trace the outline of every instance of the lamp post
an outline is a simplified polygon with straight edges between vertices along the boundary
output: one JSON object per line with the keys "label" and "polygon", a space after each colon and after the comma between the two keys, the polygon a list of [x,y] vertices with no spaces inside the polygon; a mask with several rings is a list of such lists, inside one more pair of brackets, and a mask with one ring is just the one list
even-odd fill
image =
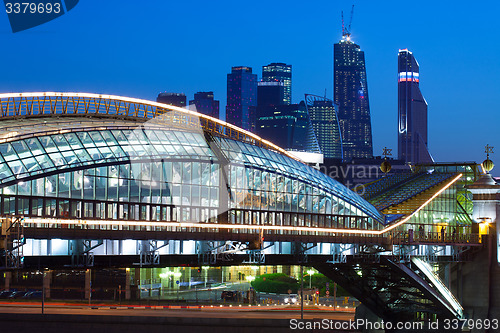
{"label": "lamp post", "polygon": [[202,266],[202,271],[203,269],[205,277],[204,284],[205,289],[207,286],[208,273],[208,269],[211,267],[207,266]]}
{"label": "lamp post", "polygon": [[309,274],[310,278],[310,284],[309,289],[313,288],[312,287],[312,275],[315,273],[314,270],[311,269],[306,272]]}
{"label": "lamp post", "polygon": [[170,272],[166,273],[163,273],[159,274],[160,280],[159,296],[159,300],[160,299],[163,293],[162,290],[163,288],[162,279],[166,279],[172,274],[169,274]]}

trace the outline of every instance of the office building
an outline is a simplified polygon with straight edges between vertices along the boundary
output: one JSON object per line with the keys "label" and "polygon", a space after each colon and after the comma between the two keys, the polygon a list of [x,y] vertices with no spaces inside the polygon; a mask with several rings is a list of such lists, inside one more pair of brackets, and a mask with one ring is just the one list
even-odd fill
{"label": "office building", "polygon": [[194,99],[189,101],[189,105],[196,105],[196,111],[215,118],[219,118],[219,101],[214,99],[214,94],[211,90],[210,92],[198,92],[194,94]]}
{"label": "office building", "polygon": [[427,126],[427,103],[421,93],[419,86],[419,65],[412,53],[406,49],[399,50],[398,61],[398,157],[399,159],[412,164],[433,162],[428,150]]}
{"label": "office building", "polygon": [[245,130],[251,131],[255,131],[256,121],[257,91],[257,75],[252,73],[252,67],[239,66],[237,67],[232,67],[231,73],[227,75],[227,96],[226,117],[226,121]]}
{"label": "office building", "polygon": [[283,104],[291,104],[291,99],[292,73],[292,66],[282,63],[272,63],[268,65],[262,67],[262,82],[282,82],[284,86]]}
{"label": "office building", "polygon": [[179,107],[186,107],[186,103],[187,99],[185,94],[183,93],[175,93],[163,92],[165,93],[160,93],[157,97],[156,102]]}
{"label": "office building", "polygon": [[342,151],[342,139],[336,110],[333,101],[324,97],[306,94],[306,104],[311,124],[318,142],[320,148],[325,158],[342,159],[343,156]]}
{"label": "office building", "polygon": [[365,158],[373,156],[371,120],[370,113],[364,52],[360,50],[360,46],[351,41],[350,34],[346,32],[339,43],[334,44],[334,101],[338,106],[338,116],[342,138],[343,150],[344,159],[348,161],[353,158]]}

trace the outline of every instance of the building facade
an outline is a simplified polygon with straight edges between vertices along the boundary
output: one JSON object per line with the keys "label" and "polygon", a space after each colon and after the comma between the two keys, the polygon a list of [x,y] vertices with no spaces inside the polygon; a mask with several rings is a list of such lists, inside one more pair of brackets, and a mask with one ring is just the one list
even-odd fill
{"label": "building facade", "polygon": [[297,104],[282,105],[272,106],[268,106],[259,110],[266,110],[259,117],[257,125],[257,134],[263,138],[272,142],[287,150],[315,153],[320,153],[320,148],[312,127],[308,112],[305,103],[303,102]]}
{"label": "building facade", "polygon": [[373,156],[372,137],[371,122],[364,52],[360,50],[360,46],[351,41],[349,34],[345,34],[339,43],[334,44],[334,101],[338,106],[338,116],[342,138],[344,159],[349,160],[353,158],[364,158]]}
{"label": "building facade", "polygon": [[292,94],[292,66],[284,63],[272,63],[262,67],[262,82],[282,82],[284,86],[283,104],[291,104],[292,100],[291,98]]}
{"label": "building facade", "polygon": [[407,163],[415,164],[433,162],[428,150],[428,134],[427,103],[420,90],[419,85],[419,65],[412,53],[407,49],[401,49],[398,55],[398,158]]}
{"label": "building facade", "polygon": [[187,100],[186,95],[183,93],[173,93],[166,92],[158,94],[156,102],[179,107],[186,107],[187,103],[186,105]]}
{"label": "building facade", "polygon": [[306,95],[306,104],[308,113],[310,117],[310,121],[321,151],[325,158],[343,159],[343,149],[341,132],[336,108],[332,100],[323,97],[307,94]]}
{"label": "building facade", "polygon": [[232,72],[227,75],[227,94],[226,117],[226,121],[234,125],[254,133],[256,124],[257,89],[257,75],[252,73],[252,67],[238,66],[240,67],[232,67]]}
{"label": "building facade", "polygon": [[281,105],[285,104],[283,100],[284,98],[284,83],[277,81],[272,81],[268,82],[262,81],[258,83],[257,106],[257,115],[259,116],[263,113],[262,109],[270,106],[274,106]]}
{"label": "building facade", "polygon": [[214,100],[214,94],[211,90],[210,92],[198,92],[194,94],[194,99],[189,101],[189,105],[196,105],[196,111],[215,118],[219,119],[219,104],[220,104],[218,100]]}

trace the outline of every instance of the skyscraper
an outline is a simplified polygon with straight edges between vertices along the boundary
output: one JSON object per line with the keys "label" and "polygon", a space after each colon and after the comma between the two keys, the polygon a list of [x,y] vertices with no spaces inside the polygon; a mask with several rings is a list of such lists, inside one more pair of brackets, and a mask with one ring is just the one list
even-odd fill
{"label": "skyscraper", "polygon": [[337,114],[333,101],[324,97],[306,94],[306,104],[311,124],[320,147],[321,151],[325,158],[331,158],[342,159],[342,141]]}
{"label": "skyscraper", "polygon": [[298,104],[290,104],[270,105],[263,109],[266,113],[262,113],[258,119],[256,133],[263,138],[266,139],[287,150],[315,153],[320,153],[320,148],[312,127],[304,101]]}
{"label": "skyscraper", "polygon": [[338,106],[338,116],[342,138],[343,154],[344,159],[348,161],[353,158],[357,158],[372,157],[373,153],[371,123],[364,52],[360,50],[360,46],[351,41],[350,33],[345,31],[339,43],[334,44],[334,101]]}
{"label": "skyscraper", "polygon": [[412,53],[406,49],[401,49],[398,55],[398,158],[407,163],[422,163],[433,162],[427,148],[427,103],[421,93],[419,87],[419,65]]}
{"label": "skyscraper", "polygon": [[257,75],[252,73],[252,67],[238,66],[240,67],[232,67],[232,72],[227,75],[227,96],[226,117],[226,121],[237,126],[249,131],[255,132],[256,118],[257,92]]}
{"label": "skyscraper", "polygon": [[292,73],[292,66],[282,63],[272,63],[268,65],[262,67],[262,82],[283,82],[284,86],[283,104],[291,104],[291,95]]}
{"label": "skyscraper", "polygon": [[186,98],[185,94],[181,93],[171,93],[166,92],[158,94],[156,102],[179,107],[186,107]]}
{"label": "skyscraper", "polygon": [[[266,82],[260,81],[262,82],[258,82],[257,95],[257,108],[260,109],[270,106],[282,105],[286,103],[284,103],[284,86],[283,82],[275,81],[270,82]],[[257,113],[259,116],[259,111]]]}
{"label": "skyscraper", "polygon": [[194,94],[194,99],[189,101],[189,105],[196,105],[196,111],[207,115],[215,118],[219,118],[219,101],[214,99],[214,95],[212,91],[208,92],[198,92]]}

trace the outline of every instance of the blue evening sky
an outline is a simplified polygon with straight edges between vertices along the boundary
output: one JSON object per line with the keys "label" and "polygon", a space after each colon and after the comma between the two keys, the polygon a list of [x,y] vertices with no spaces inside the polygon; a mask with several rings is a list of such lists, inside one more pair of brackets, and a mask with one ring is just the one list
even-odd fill
{"label": "blue evening sky", "polygon": [[[251,66],[260,78],[262,65],[272,62],[285,62],[293,66],[293,102],[299,102],[305,93],[333,96],[333,44],[341,38],[341,9],[349,17],[352,1],[174,1],[82,0],[75,8],[56,20],[23,32],[12,34],[5,12],[0,12],[1,63],[0,92],[57,91],[74,91],[116,94],[153,100],[160,91],[183,92],[191,99],[196,91],[213,90],[223,109],[226,103],[226,75],[233,66]],[[498,105],[500,69],[499,62],[500,47],[499,2],[492,0],[482,2],[456,1],[356,1],[352,26],[352,38],[365,52],[374,142],[374,154],[380,155],[385,145],[397,151],[397,56],[399,48],[409,48],[420,63],[420,87],[429,105],[429,149],[437,161],[483,161],[485,144],[496,146],[492,161],[499,161],[500,145]]]}

